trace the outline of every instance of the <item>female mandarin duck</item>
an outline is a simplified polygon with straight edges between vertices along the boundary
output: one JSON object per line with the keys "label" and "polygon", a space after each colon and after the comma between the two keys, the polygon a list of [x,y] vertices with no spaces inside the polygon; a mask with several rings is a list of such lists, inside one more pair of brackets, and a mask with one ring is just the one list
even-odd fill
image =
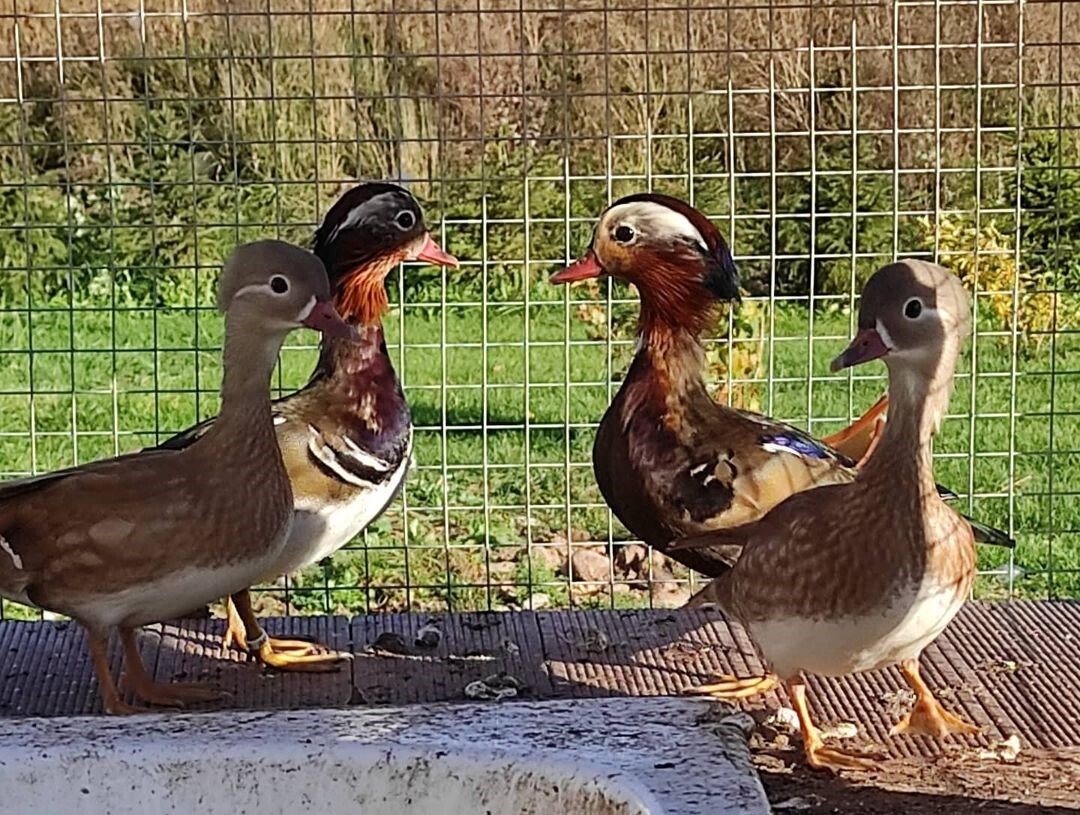
{"label": "female mandarin duck", "polygon": [[682,541],[677,546],[741,545],[742,554],[731,572],[718,578],[690,601],[692,605],[716,604],[745,626],[772,673],[762,677],[726,681],[728,696],[737,698],[768,690],[784,681],[800,719],[807,759],[814,767],[857,768],[871,765],[867,758],[825,747],[808,713],[803,673],[837,676],[898,664],[917,698],[914,708],[893,730],[934,735],[978,732],[976,728],[943,709],[919,674],[919,656],[956,615],[971,587],[977,565],[971,526],[940,498],[933,479],[931,442],[948,409],[958,355],[970,328],[970,302],[959,280],[940,266],[909,259],[880,269],[866,284],[860,307],[857,336],[832,365],[834,371],[881,358],[888,367],[890,416],[876,449],[852,483],[825,486],[791,496],[755,523]]}
{"label": "female mandarin duck", "polygon": [[216,698],[219,694],[207,686],[155,683],[141,662],[134,628],[174,617],[225,594],[235,592],[267,572],[280,557],[291,524],[293,499],[290,484],[275,438],[269,392],[271,376],[285,335],[302,324],[345,338],[354,332],[334,311],[324,265],[311,253],[278,241],[261,241],[238,248],[223,269],[217,303],[227,314],[221,415],[212,429],[180,453],[148,451],[0,485],[0,596],[73,617],[85,627],[104,706],[108,713],[129,713],[135,709],[122,701],[109,671],[105,645],[110,630],[119,627],[124,648],[128,679],[135,695],[146,703],[173,705]]}
{"label": "female mandarin duck", "polygon": [[[338,311],[359,331],[359,339],[324,336],[317,365],[306,387],[273,403],[273,414],[278,440],[292,484],[296,514],[289,540],[271,569],[259,578],[268,580],[300,570],[336,552],[382,513],[402,486],[410,462],[413,436],[409,409],[385,345],[381,319],[389,307],[384,279],[403,259],[455,266],[458,261],[439,247],[428,233],[419,204],[405,189],[388,183],[366,183],[351,189],[331,207],[315,235],[314,252],[326,263]],[[253,652],[265,664],[284,669],[314,671],[331,670],[351,655],[324,651],[310,642],[273,639],[266,635],[253,612],[249,589],[245,588],[228,599],[229,622],[225,642]],[[163,443],[163,449],[183,449],[215,424],[211,419]]]}
{"label": "female mandarin duck", "polygon": [[586,256],[550,279],[561,284],[603,275],[614,275],[634,284],[640,294],[639,346],[626,377],[601,422],[593,449],[594,472],[602,494],[616,516],[637,538],[710,577],[724,573],[738,555],[738,549],[725,546],[670,551],[675,538],[752,522],[791,494],[824,484],[850,482],[856,474],[856,460],[865,457],[887,401],[883,399],[850,428],[821,442],[788,424],[716,403],[705,388],[702,333],[713,324],[720,303],[738,299],[738,276],[729,250],[716,227],[701,213],[678,199],[656,194],[636,194],[619,200],[602,214]]}

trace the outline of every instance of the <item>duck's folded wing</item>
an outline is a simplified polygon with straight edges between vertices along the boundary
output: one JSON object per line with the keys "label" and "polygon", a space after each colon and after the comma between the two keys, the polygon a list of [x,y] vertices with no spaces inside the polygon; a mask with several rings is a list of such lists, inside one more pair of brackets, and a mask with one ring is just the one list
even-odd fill
{"label": "duck's folded wing", "polygon": [[109,459],[94,462],[0,483],[0,505],[11,499],[51,486],[59,482],[75,477],[81,477],[89,475],[99,476],[121,471],[123,467],[130,464],[135,460],[159,452],[167,452],[162,450],[149,449],[130,453]]}
{"label": "duck's folded wing", "polygon": [[[160,458],[174,455],[170,450],[134,453],[0,485],[0,538],[16,569],[29,576],[46,567],[53,573],[61,570],[68,555],[76,559],[71,568],[78,568],[82,557],[86,566],[135,560],[152,560],[156,553],[131,545],[136,541],[155,540],[166,543],[175,521],[190,514],[187,487],[183,478],[160,466]],[[170,551],[167,545],[155,546],[162,554]]]}

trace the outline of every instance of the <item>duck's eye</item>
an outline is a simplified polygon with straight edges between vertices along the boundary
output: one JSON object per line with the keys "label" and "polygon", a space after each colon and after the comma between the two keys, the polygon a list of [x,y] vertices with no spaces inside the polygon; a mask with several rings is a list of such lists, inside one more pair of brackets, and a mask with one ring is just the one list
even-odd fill
{"label": "duck's eye", "polygon": [[624,243],[628,243],[634,238],[635,234],[634,230],[630,226],[624,225],[619,225],[614,232],[614,237],[617,242]]}
{"label": "duck's eye", "polygon": [[286,278],[281,276],[276,276],[271,279],[270,284],[271,289],[275,294],[282,295],[289,291],[289,284]]}
{"label": "duck's eye", "polygon": [[910,319],[917,319],[923,311],[923,303],[917,298],[912,298],[905,303],[904,310],[905,316]]}
{"label": "duck's eye", "polygon": [[415,225],[416,219],[413,213],[408,210],[401,210],[396,216],[394,220],[396,226],[403,231],[407,231]]}

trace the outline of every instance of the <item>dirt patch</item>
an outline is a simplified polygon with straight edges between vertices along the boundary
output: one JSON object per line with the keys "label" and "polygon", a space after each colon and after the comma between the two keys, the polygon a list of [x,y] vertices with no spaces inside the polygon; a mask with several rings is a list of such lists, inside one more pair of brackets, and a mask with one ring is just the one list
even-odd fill
{"label": "dirt patch", "polygon": [[[822,815],[826,813],[858,813],[862,815],[966,815],[970,813],[1001,815],[1047,815],[1080,812],[1080,749],[1024,751],[1011,763],[981,756],[978,750],[958,749],[933,758],[890,758],[873,771],[835,775],[806,767],[797,744],[784,748],[758,748],[753,756],[775,815]],[[846,739],[845,746],[858,747]]]}

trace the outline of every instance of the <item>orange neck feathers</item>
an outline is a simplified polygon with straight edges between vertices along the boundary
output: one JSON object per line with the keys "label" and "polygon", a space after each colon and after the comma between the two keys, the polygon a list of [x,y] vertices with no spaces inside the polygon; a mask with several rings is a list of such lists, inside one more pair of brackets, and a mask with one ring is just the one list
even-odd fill
{"label": "orange neck feathers", "polygon": [[400,260],[398,253],[390,253],[348,274],[339,285],[335,300],[335,304],[339,312],[346,321],[366,326],[379,325],[382,317],[390,308],[384,279]]}

